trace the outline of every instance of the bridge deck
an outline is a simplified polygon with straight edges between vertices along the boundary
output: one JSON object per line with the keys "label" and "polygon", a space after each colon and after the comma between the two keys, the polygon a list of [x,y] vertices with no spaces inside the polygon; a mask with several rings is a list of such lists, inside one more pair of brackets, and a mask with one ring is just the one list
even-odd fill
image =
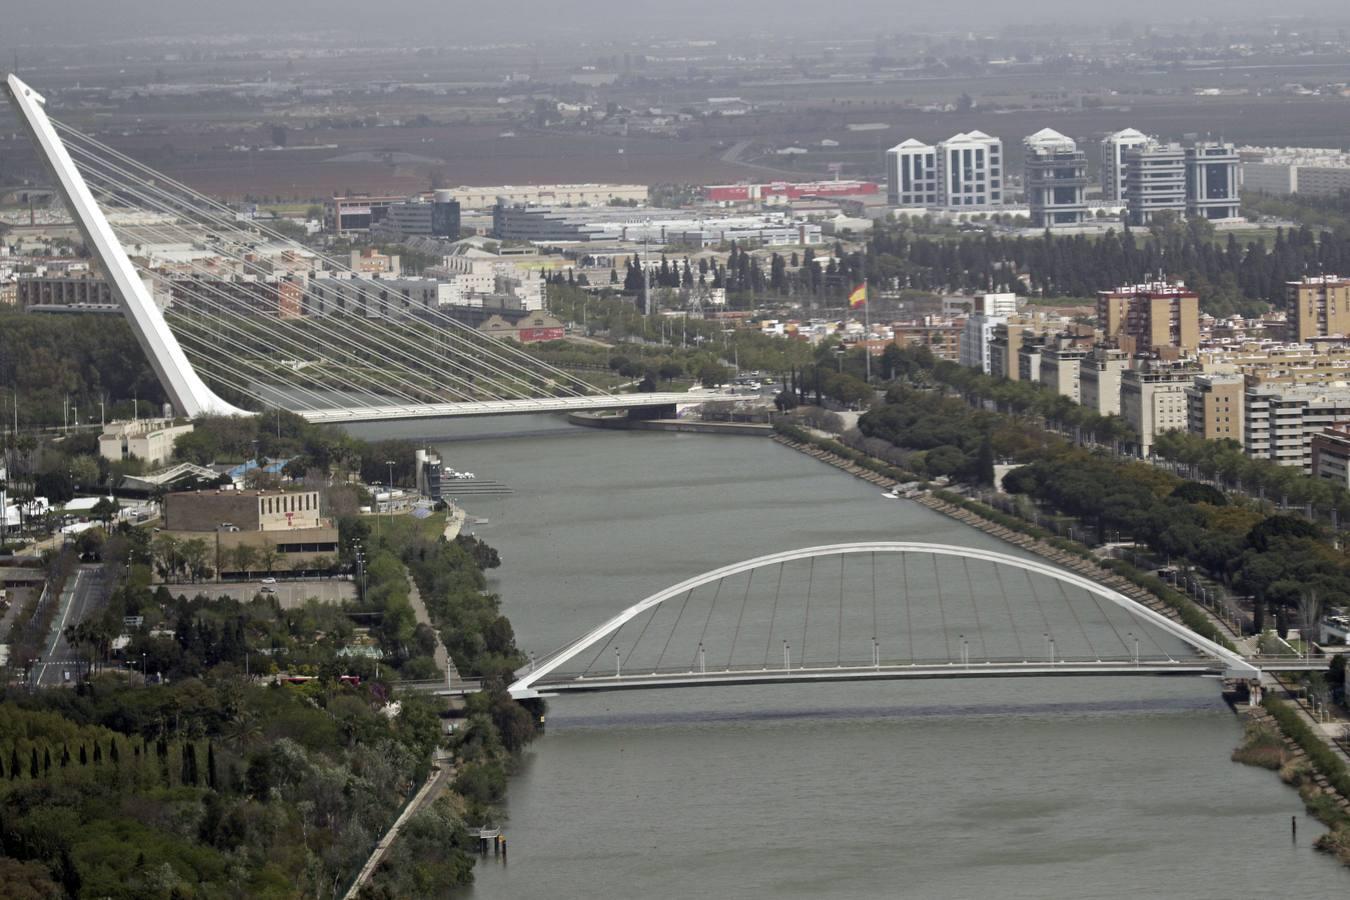
{"label": "bridge deck", "polygon": [[402,419],[510,415],[555,412],[570,412],[694,404],[716,399],[726,399],[726,395],[710,391],[690,391],[533,398],[529,399],[509,399],[433,404],[377,406],[297,410],[297,414],[314,423],[348,423]]}

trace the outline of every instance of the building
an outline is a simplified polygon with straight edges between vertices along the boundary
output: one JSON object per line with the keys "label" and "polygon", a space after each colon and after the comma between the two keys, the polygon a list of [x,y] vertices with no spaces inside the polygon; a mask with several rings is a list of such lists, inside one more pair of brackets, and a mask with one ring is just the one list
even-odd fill
{"label": "building", "polygon": [[140,419],[131,421],[119,421],[108,423],[99,437],[99,450],[101,458],[114,462],[138,458],[149,465],[158,465],[170,459],[173,454],[174,444],[178,437],[193,432],[194,426],[190,423],[176,424],[172,419]]}
{"label": "building", "polygon": [[914,139],[907,139],[886,152],[888,199],[891,206],[924,208],[938,205],[937,148]]}
{"label": "building", "polygon": [[459,202],[454,199],[450,190],[435,190],[430,201],[419,196],[410,198],[402,202],[389,205],[385,217],[372,229],[395,239],[415,237],[431,237],[458,241],[461,230],[461,211]]}
{"label": "building", "polygon": [[615,204],[634,206],[648,203],[649,190],[646,185],[620,184],[580,183],[576,184],[506,185],[481,187],[461,186],[451,188],[449,192],[459,203],[462,209],[483,210],[489,209],[504,199],[507,203],[517,204],[569,207],[603,207]]}
{"label": "building", "polygon": [[1301,281],[1287,283],[1289,306],[1291,313],[1291,337],[1300,342],[1304,342],[1316,336],[1350,335],[1350,280],[1334,275],[1304,277]]}
{"label": "building", "polygon": [[1245,380],[1241,375],[1203,374],[1196,376],[1190,386],[1186,388],[1187,406],[1187,431],[1208,440],[1228,439],[1242,444],[1244,437],[1243,419]]}
{"label": "building", "polygon": [[688,210],[612,208],[572,208],[526,205],[503,202],[493,207],[493,235],[502,240],[550,243],[613,241],[656,244],[677,243],[705,247],[733,241],[766,245],[807,245],[821,242],[820,224],[796,220],[781,212],[735,215],[692,213]]}
{"label": "building", "polygon": [[[44,275],[20,274],[15,281],[15,300],[20,309],[30,312],[91,312],[120,313],[120,307],[110,285],[101,277],[88,272],[80,273]],[[147,287],[152,287],[147,278]]]}
{"label": "building", "polygon": [[1239,157],[1233,144],[1218,142],[1199,142],[1186,149],[1187,215],[1218,221],[1242,220],[1239,192],[1241,182]]}
{"label": "building", "polygon": [[1003,164],[1002,141],[977,130],[968,133],[955,135],[938,145],[938,190],[937,195],[938,205],[950,209],[999,206],[1003,205]]}
{"label": "building", "polygon": [[1249,456],[1312,472],[1311,438],[1328,427],[1350,419],[1350,388],[1342,383],[1328,386],[1259,384],[1247,386],[1244,395],[1244,448]]}
{"label": "building", "polygon": [[1304,194],[1314,196],[1337,196],[1344,191],[1350,190],[1350,153],[1336,149],[1296,147],[1242,147],[1237,150],[1242,161],[1241,176],[1243,190],[1276,194]]}
{"label": "building", "polygon": [[404,195],[361,195],[335,196],[325,202],[324,229],[339,237],[354,233],[359,234],[367,233],[387,217],[390,206],[405,202],[408,198]]}
{"label": "building", "polygon": [[1101,195],[1103,200],[1109,202],[1121,202],[1126,199],[1127,171],[1127,154],[1132,150],[1150,143],[1151,139],[1137,130],[1130,128],[1109,135],[1102,141],[1100,167]]}
{"label": "building", "polygon": [[1025,325],[1005,322],[994,327],[988,349],[989,374],[1011,380],[1020,380],[1019,359]]}
{"label": "building", "polygon": [[1025,171],[1024,192],[1030,212],[1031,224],[1039,228],[1082,224],[1089,216],[1085,193],[1088,180],[1086,156],[1071,139],[1048,127],[1024,139],[1024,161]]}
{"label": "building", "polygon": [[435,452],[420,449],[415,452],[415,462],[416,484],[419,495],[435,501],[443,500],[443,478],[444,472],[442,458]]}
{"label": "building", "polygon": [[374,248],[367,247],[357,250],[351,250],[349,267],[352,271],[362,275],[399,275],[401,270],[400,256],[396,254],[385,254]]}
{"label": "building", "polygon": [[522,343],[529,343],[563,339],[566,330],[560,320],[545,312],[536,311],[524,316],[511,320],[500,314],[489,315],[478,327],[479,332],[491,337],[501,339],[512,339]]}
{"label": "building", "polygon": [[1121,375],[1121,416],[1137,435],[1141,455],[1148,456],[1157,436],[1171,430],[1188,430],[1187,388],[1191,386],[1195,371],[1182,369],[1162,370],[1128,369]]}
{"label": "building", "polygon": [[1099,345],[1083,357],[1080,365],[1079,384],[1079,403],[1099,415],[1120,415],[1121,385],[1122,374],[1130,367],[1130,356],[1120,349]]}
{"label": "building", "polygon": [[1039,382],[1041,378],[1042,366],[1041,367],[1042,355],[1047,342],[1043,336],[1030,337],[1025,335],[1017,351],[1017,380],[1029,382]]}
{"label": "building", "polygon": [[762,183],[705,186],[702,190],[703,200],[713,203],[728,204],[788,201],[814,197],[849,197],[877,195],[880,187],[876,182],[849,180],[835,180],[833,181],[795,182],[778,181]]}
{"label": "building", "polygon": [[1105,338],[1132,352],[1156,353],[1163,348],[1171,347],[1186,352],[1195,351],[1199,344],[1199,314],[1198,295],[1179,282],[1171,283],[1156,282],[1119,287],[1112,291],[1099,291],[1097,305],[1097,320]]}
{"label": "building", "polygon": [[[338,530],[332,523],[320,516],[320,494],[316,491],[253,491],[218,490],[210,491],[169,493],[164,497],[164,531],[179,540],[203,539],[212,545],[214,566],[217,571],[234,572],[245,570],[260,571],[264,566],[260,555],[271,550],[279,555],[278,567],[293,571],[332,564],[338,552]],[[240,565],[237,549],[246,546],[255,556],[252,566]]]}
{"label": "building", "polygon": [[1166,210],[1181,216],[1186,213],[1188,200],[1188,162],[1186,149],[1175,143],[1164,144],[1150,141],[1125,148],[1125,198],[1130,222],[1135,225],[1148,225],[1157,213]]}
{"label": "building", "polygon": [[1057,336],[1045,344],[1041,352],[1040,363],[1040,381],[1055,392],[1076,402],[1080,401],[1080,373],[1082,362],[1090,351],[1074,344],[1072,338],[1065,336]]}
{"label": "building", "polygon": [[1345,488],[1350,488],[1350,426],[1341,424],[1327,427],[1319,433],[1312,436],[1310,444],[1311,456],[1311,471],[1313,476],[1333,481]]}

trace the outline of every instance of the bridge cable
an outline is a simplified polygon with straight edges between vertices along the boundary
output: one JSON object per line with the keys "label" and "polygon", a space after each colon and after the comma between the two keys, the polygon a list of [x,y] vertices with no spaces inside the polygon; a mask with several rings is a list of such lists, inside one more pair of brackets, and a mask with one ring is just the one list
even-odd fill
{"label": "bridge cable", "polygon": [[839,599],[837,623],[836,658],[836,665],[842,665],[842,638],[844,614],[844,587],[846,554],[839,554],[840,565],[839,588]]}
{"label": "bridge cable", "polygon": [[[194,210],[204,218],[212,218],[238,229],[235,210],[161,173],[53,118],[52,125],[69,136],[99,150],[104,154],[148,174],[156,182],[170,185],[206,207],[221,210],[214,216],[200,210]],[[504,362],[503,356],[513,355],[522,358],[534,366],[563,380],[562,388],[575,396],[585,395],[569,387],[568,383],[575,383],[595,391],[599,390],[577,376],[530,355],[525,350],[498,343],[493,349],[498,360]],[[431,311],[433,316],[442,320],[453,329],[458,328],[479,338],[484,338],[477,330],[438,311]],[[254,222],[256,231],[273,239],[294,246],[300,246],[288,236]],[[336,270],[350,269],[331,259],[306,248],[306,252],[327,263]],[[365,283],[376,283],[370,278],[361,278]],[[517,367],[530,371],[526,366],[516,363]]]}
{"label": "bridge cable", "polygon": [[908,641],[910,664],[916,663],[915,653],[913,619],[912,614],[912,600],[907,562],[909,553],[900,553],[900,559],[903,587],[903,594],[905,601],[906,637]]}
{"label": "bridge cable", "polygon": [[976,626],[976,635],[979,639],[982,650],[983,658],[987,660],[991,659],[988,649],[983,627],[978,610],[978,599],[974,590],[970,572],[969,559],[963,556],[961,559],[971,599],[974,619]]}
{"label": "bridge cable", "polygon": [[1118,629],[1107,612],[1102,606],[1101,599],[1094,592],[1083,590],[1092,600],[1102,618],[1115,635],[1124,650],[1126,656],[1131,656],[1131,648],[1123,635],[1121,635]]}
{"label": "bridge cable", "polygon": [[667,650],[678,628],[693,592],[696,588],[691,588],[685,595],[675,622],[671,629],[661,653],[657,660],[653,671],[653,675],[658,672]]}
{"label": "bridge cable", "polygon": [[652,608],[636,639],[632,643],[628,652],[623,659],[623,667],[627,668],[632,657],[638,647],[641,643],[648,629],[654,620],[662,605],[658,605]]}
{"label": "bridge cable", "polygon": [[744,613],[747,605],[756,569],[751,569],[748,573],[747,583],[738,615],[732,641],[730,645],[726,669],[731,670],[734,660],[734,655],[743,620]]}
{"label": "bridge cable", "polygon": [[[144,186],[142,190],[136,190],[97,170],[86,170],[91,177],[109,184],[108,190],[116,194],[129,194],[164,213],[182,218],[182,211],[173,204],[185,205],[180,198],[176,198],[159,188],[116,167],[111,167],[116,172]],[[529,381],[539,378],[539,373],[517,364],[500,358],[500,347],[493,347],[486,358],[477,358],[479,364],[507,379]],[[333,285],[340,284],[350,289],[345,293],[352,293],[364,301],[367,309],[372,308],[372,300],[377,305],[388,306],[387,301],[376,296],[376,291],[387,293],[388,285],[381,284],[377,281],[358,278],[334,280]],[[363,324],[366,329],[377,329],[396,339],[400,339],[409,344],[415,355],[420,354],[424,347],[419,344],[414,344],[413,339],[383,326],[377,317],[366,316]],[[257,275],[268,275],[268,271],[261,263],[249,260],[246,255],[232,253],[220,245],[212,250],[218,255],[238,261],[246,268],[254,268]],[[233,239],[234,243],[248,245],[255,236],[242,229],[235,223],[225,222],[223,226],[241,236]],[[474,351],[488,350],[488,344],[475,344],[465,338],[442,330],[441,336],[466,345]],[[527,399],[529,394],[479,373],[480,377],[497,387],[516,394],[520,399]],[[176,237],[193,244],[199,243],[201,236],[180,226],[169,226],[177,228]],[[519,370],[526,378],[503,371],[490,363],[487,359],[492,359]],[[387,357],[383,360],[424,378],[427,373],[417,372],[409,366]],[[165,231],[154,229],[151,225],[140,224],[132,227],[142,230],[163,235]],[[75,146],[77,154],[89,157],[92,162],[109,165]],[[324,288],[333,287],[315,279],[312,286],[321,292]],[[326,317],[322,316],[310,316],[310,326],[319,327],[314,320]],[[347,324],[344,319],[334,316],[331,320],[336,323]],[[372,284],[373,290],[359,287],[362,282]],[[307,256],[322,257],[302,247]],[[422,312],[430,314],[434,311],[429,307],[421,307]],[[392,349],[392,345],[387,342],[381,346],[387,350]],[[453,373],[441,372],[441,376],[456,377]],[[165,202],[156,202],[155,197],[165,198]],[[368,340],[364,342],[369,351],[371,345]],[[287,243],[297,246],[295,242],[285,239]],[[199,211],[189,209],[189,212],[196,212],[200,215]],[[461,355],[461,363],[467,357]],[[480,335],[479,340],[487,340]],[[448,356],[446,361],[452,361]]]}
{"label": "bridge cable", "polygon": [[805,667],[807,639],[811,601],[814,581],[814,569],[816,557],[812,556],[809,560],[808,579],[805,601],[803,631],[800,654],[800,667]]}
{"label": "bridge cable", "polygon": [[994,563],[990,563],[990,568],[1003,600],[1009,619],[1009,630],[1012,634],[1016,643],[1018,656],[1027,661],[1025,652],[1016,623],[1007,589],[1000,566]]}
{"label": "bridge cable", "polygon": [[946,650],[946,658],[948,662],[952,661],[951,643],[945,613],[945,603],[942,590],[942,578],[938,563],[938,556],[934,554],[929,554],[933,564],[936,592],[942,633]]}
{"label": "bridge cable", "polygon": [[[870,560],[872,606],[872,633],[873,641],[879,641],[878,628],[878,601],[876,567],[876,552],[869,553]],[[873,646],[879,662],[879,643],[875,643]]]}
{"label": "bridge cable", "polygon": [[[715,611],[724,584],[726,579],[722,578],[717,580],[717,586],[710,607],[709,612],[700,634],[698,644],[694,651],[693,663],[691,666],[691,672],[697,666],[698,654],[698,648],[702,647],[706,638],[708,628]],[[706,647],[705,650],[705,660],[706,658]]]}
{"label": "bridge cable", "polygon": [[[411,351],[413,358],[421,358],[426,347],[415,338],[385,325],[384,317],[365,315],[358,326],[341,314],[325,315],[303,316],[303,320],[280,318],[267,320],[276,326],[301,333],[294,342],[308,351],[313,349],[313,335],[306,333],[306,328],[324,333],[341,341],[357,351],[362,351],[393,367],[395,372],[383,371],[384,376],[392,378],[433,399],[420,400],[404,394],[413,404],[447,402],[421,382],[434,374],[416,368],[395,358]],[[362,300],[366,310],[388,305],[387,301],[360,287],[357,280],[348,279],[320,279],[309,279],[309,289],[323,295],[325,290],[342,291],[353,301]],[[139,223],[134,228],[141,232],[196,244],[200,243],[201,236],[181,226],[168,225],[167,229]],[[218,246],[211,249],[216,256],[239,262],[247,275],[251,268],[253,275],[263,277],[271,273],[261,262],[249,259],[247,255]],[[168,214],[181,215],[177,211],[156,202],[141,191],[133,191],[115,181],[102,190],[133,194],[148,205]],[[526,399],[530,396],[523,390],[501,382],[480,371],[471,373],[502,391],[515,394],[518,399]],[[446,353],[446,362],[464,364],[471,359],[464,350],[458,350],[459,357],[452,356],[449,345],[442,348]],[[481,392],[481,386],[450,371],[440,370],[434,376],[466,382]],[[511,381],[521,380],[520,376],[505,372],[478,358],[477,363]],[[440,336],[466,344],[472,352],[486,349],[443,331]],[[187,265],[215,279],[220,275],[190,259]],[[237,297],[216,288],[215,293],[248,310],[247,305]],[[378,344],[370,340],[370,331],[383,333],[391,339]],[[383,394],[394,393],[389,385],[364,376],[365,380],[373,381]],[[169,280],[170,286],[185,290],[186,279]],[[411,374],[419,382],[410,381],[395,374],[400,369]],[[342,362],[321,356],[319,362],[341,366]],[[447,388],[463,398],[473,395]],[[377,354],[378,349],[392,352],[394,356]],[[392,341],[402,341],[404,346],[399,349]],[[499,395],[488,393],[490,399],[500,399]],[[352,353],[353,359],[360,359],[360,352]],[[207,286],[205,281],[195,281],[198,286]],[[90,177],[100,184],[100,175]],[[274,333],[267,336],[274,340],[279,336]],[[537,377],[535,373],[525,372],[532,378]],[[416,320],[417,316],[409,315],[408,320]],[[387,294],[387,284],[380,287]],[[150,270],[157,277],[164,277]]]}
{"label": "bridge cable", "polygon": [[771,614],[768,632],[766,638],[766,646],[763,665],[767,670],[772,639],[774,635],[774,627],[776,620],[776,611],[781,595],[785,563],[779,563],[777,585],[771,610]]}
{"label": "bridge cable", "polygon": [[1063,582],[1058,579],[1053,579],[1056,587],[1069,610],[1070,614],[1088,646],[1089,652],[1100,659],[1100,655],[1094,646],[1084,627],[1078,614],[1067,594]]}
{"label": "bridge cable", "polygon": [[[1046,613],[1033,579],[1031,571],[1026,569],[1020,569],[1027,582],[1029,595],[1042,621],[1043,633],[1050,636],[1053,640],[1054,632]],[[997,566],[999,563],[991,563]]]}
{"label": "bridge cable", "polygon": [[[356,330],[343,316],[307,316],[304,323],[279,317],[264,319],[271,327],[285,329],[288,333],[298,331],[300,335],[291,340],[291,346],[300,348],[303,354],[313,351],[314,334],[306,333],[306,327],[339,340],[355,350],[373,354],[375,348],[366,336],[351,337],[340,331],[340,327]],[[204,279],[200,280],[190,278],[176,279],[152,269],[145,269],[152,277],[167,284],[171,295],[177,290],[195,297],[200,304],[227,315],[233,315],[245,321],[251,321],[250,317],[229,309],[228,304],[239,305],[245,312],[249,311],[245,301]],[[423,384],[415,383],[388,371],[380,373],[432,399],[419,399],[413,394],[401,394],[389,384],[364,374],[331,357],[321,357],[316,361],[321,365],[336,366],[375,386],[376,396],[382,399],[391,394],[413,404],[446,402]],[[200,237],[178,226],[170,226],[169,230],[142,224],[135,226],[140,232],[197,244]],[[256,274],[266,274],[259,263],[249,261],[245,256],[217,247],[212,250],[215,255],[241,263],[245,269],[252,268],[257,270]],[[223,324],[232,331],[255,341],[270,339],[274,341],[282,336],[275,330],[266,336],[254,334],[239,326],[231,325],[227,319]],[[386,357],[377,357],[383,362],[393,364],[396,370],[402,369],[420,379],[427,377],[428,373],[418,371],[407,365]],[[90,175],[105,197],[112,191],[133,192],[118,184],[104,185],[97,176]],[[219,275],[197,261],[188,260],[187,265],[213,279]],[[189,285],[198,290],[206,290],[225,299],[226,303],[213,303],[205,299],[205,295],[193,292]],[[384,328],[366,316],[362,326],[370,328]],[[248,352],[255,355],[265,355],[258,348],[244,347]],[[465,380],[451,372],[443,372],[444,376],[461,381]],[[221,316],[211,320],[219,329],[222,323]],[[361,361],[360,352],[352,352],[351,359]],[[462,397],[472,396],[463,392],[447,388]],[[233,284],[237,282],[222,280],[220,284]],[[337,349],[330,343],[326,349]],[[491,378],[484,380],[497,384]]]}

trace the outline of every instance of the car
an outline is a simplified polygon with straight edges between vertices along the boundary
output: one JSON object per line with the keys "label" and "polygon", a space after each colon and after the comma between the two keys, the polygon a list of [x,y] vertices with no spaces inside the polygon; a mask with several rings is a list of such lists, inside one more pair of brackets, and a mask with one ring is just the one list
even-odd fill
{"label": "car", "polygon": [[269,585],[265,585],[260,589],[260,593],[265,594],[274,594],[277,592],[275,587]]}
{"label": "car", "polygon": [[268,576],[268,577],[262,578],[260,583],[264,585],[275,585],[277,582],[277,578]]}

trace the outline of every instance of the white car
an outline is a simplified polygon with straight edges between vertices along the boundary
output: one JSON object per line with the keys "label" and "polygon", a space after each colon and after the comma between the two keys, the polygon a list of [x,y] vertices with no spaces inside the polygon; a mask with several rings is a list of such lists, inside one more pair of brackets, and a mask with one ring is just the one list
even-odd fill
{"label": "white car", "polygon": [[261,580],[260,584],[267,585],[274,585],[277,583],[277,579],[274,577],[266,577]]}

